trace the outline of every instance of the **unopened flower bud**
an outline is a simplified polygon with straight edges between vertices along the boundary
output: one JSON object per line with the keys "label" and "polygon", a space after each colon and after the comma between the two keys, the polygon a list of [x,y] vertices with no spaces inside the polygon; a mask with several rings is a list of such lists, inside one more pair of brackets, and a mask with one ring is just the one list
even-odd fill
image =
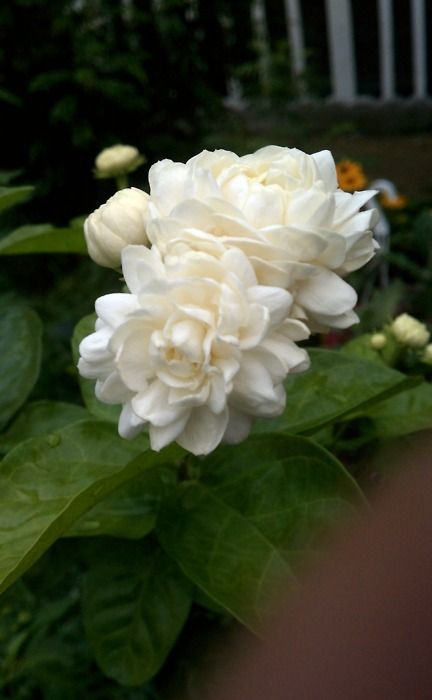
{"label": "unopened flower bud", "polygon": [[391,329],[395,337],[400,344],[415,348],[423,348],[428,342],[430,337],[430,333],[427,329],[426,325],[422,323],[413,317],[406,313],[404,313],[396,318],[391,325]]}
{"label": "unopened flower bud", "polygon": [[105,149],[100,152],[95,161],[96,168],[95,173],[96,177],[101,178],[108,178],[126,174],[133,171],[146,160],[141,154],[136,147],[128,145],[118,144]]}
{"label": "unopened flower bud", "polygon": [[422,357],[422,361],[427,364],[432,365],[432,343],[429,343],[424,349]]}
{"label": "unopened flower bud", "polygon": [[108,201],[93,212],[86,220],[84,224],[84,231],[89,255],[95,262],[104,267],[117,268],[121,266],[121,253],[124,247],[131,244],[148,245],[145,224],[145,215],[149,198],[148,194],[137,188],[127,188],[117,192]]}
{"label": "unopened flower bud", "polygon": [[384,348],[386,346],[387,342],[387,338],[385,334],[383,333],[375,333],[371,336],[370,340],[370,344],[372,348],[376,350],[380,350]]}

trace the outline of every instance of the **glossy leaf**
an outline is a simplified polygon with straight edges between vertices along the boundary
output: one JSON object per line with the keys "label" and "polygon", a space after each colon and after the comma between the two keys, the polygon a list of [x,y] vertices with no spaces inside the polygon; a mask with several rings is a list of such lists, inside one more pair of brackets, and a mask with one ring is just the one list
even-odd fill
{"label": "glossy leaf", "polygon": [[427,382],[422,384],[378,404],[368,410],[365,414],[373,420],[374,432],[377,437],[384,438],[396,437],[432,428],[432,385]]}
{"label": "glossy leaf", "polygon": [[383,359],[380,351],[373,348],[371,344],[372,333],[368,333],[355,338],[345,343],[341,349],[341,352],[362,359],[377,363],[383,366],[387,366]]}
{"label": "glossy leaf", "polygon": [[9,427],[7,431],[0,436],[0,452],[5,453],[12,449],[25,440],[31,438],[49,434],[63,427],[84,419],[89,417],[88,412],[83,407],[67,403],[41,400],[33,403],[28,403],[21,411]]}
{"label": "glossy leaf", "polygon": [[28,225],[20,227],[0,240],[0,255],[13,255],[33,253],[69,253],[86,254],[87,250],[82,227],[61,228],[57,228],[49,224],[41,224],[39,225]]}
{"label": "glossy leaf", "polygon": [[139,686],[154,676],[162,665],[175,642],[188,616],[192,597],[192,587],[179,570],[177,566],[161,549],[156,542],[146,541],[138,543],[113,541],[103,548],[100,557],[96,558],[85,578],[83,594],[83,611],[86,633],[99,665],[106,675],[127,686]]}
{"label": "glossy leaf", "polygon": [[[98,419],[108,421],[117,425],[121,410],[121,405],[110,405],[103,403],[96,398],[94,389],[95,385],[95,381],[78,376],[78,379],[83,400],[90,413]],[[91,314],[82,318],[75,327],[72,339],[72,353],[75,364],[77,364],[79,359],[79,345],[82,339],[88,335],[94,332],[96,316],[95,314]]]}
{"label": "glossy leaf", "polygon": [[0,213],[12,207],[29,198],[34,191],[34,186],[26,186],[6,187],[0,187]]}
{"label": "glossy leaf", "polygon": [[410,387],[413,381],[397,371],[363,359],[339,352],[313,349],[309,351],[311,359],[311,368],[305,373],[289,376],[285,384],[287,397],[286,408],[282,415],[274,419],[257,421],[253,433],[280,431],[292,433],[305,433],[312,432],[330,422],[358,411],[361,412],[364,408]]}
{"label": "glossy leaf", "polygon": [[125,441],[118,436],[114,427],[106,423],[84,421],[59,430],[45,437],[34,438],[23,443],[7,454],[0,466],[0,591],[5,589],[27,569],[57,539],[85,512],[129,480],[139,475],[144,469],[158,464],[171,463],[174,448],[168,448],[160,453],[144,452],[147,446],[145,437],[132,441]]}
{"label": "glossy leaf", "polygon": [[146,469],[144,473],[127,483],[95,506],[81,517],[66,534],[66,536],[84,536],[107,535],[131,539],[138,539],[143,537],[154,528],[156,518],[160,505],[176,487],[177,481],[177,472],[172,468],[159,465],[153,468]]}
{"label": "glossy leaf", "polygon": [[26,307],[5,305],[1,307],[0,322],[0,429],[7,423],[24,402],[32,389],[39,374],[42,344],[42,325],[36,313]]}
{"label": "glossy leaf", "polygon": [[273,434],[268,436],[257,436],[236,447],[222,447],[202,461],[203,474],[200,482],[186,482],[179,487],[175,495],[163,505],[157,523],[157,533],[164,548],[178,562],[185,574],[211,598],[251,628],[257,628],[268,609],[276,589],[296,584],[296,566],[319,548],[320,539],[325,531],[339,519],[360,506],[364,502],[358,487],[339,462],[324,450],[305,438]]}

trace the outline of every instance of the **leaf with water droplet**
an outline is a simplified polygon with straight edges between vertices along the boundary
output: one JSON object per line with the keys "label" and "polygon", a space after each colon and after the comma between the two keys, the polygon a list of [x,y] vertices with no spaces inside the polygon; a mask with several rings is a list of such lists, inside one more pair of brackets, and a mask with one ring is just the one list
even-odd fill
{"label": "leaf with water droplet", "polygon": [[56,434],[50,434],[46,436],[46,440],[47,444],[51,447],[56,447],[60,444],[61,440],[61,439],[60,435]]}
{"label": "leaf with water droplet", "polygon": [[148,468],[160,464],[170,463],[178,457],[180,448],[169,447],[159,453],[147,451],[149,443],[144,440],[126,441],[119,437],[115,426],[97,421],[82,421],[57,431],[56,435],[59,439],[55,451],[47,441],[47,436],[35,438],[25,441],[9,452],[0,464],[0,592],[5,589],[35,562],[55,540],[62,536],[81,515],[89,510],[100,500]]}

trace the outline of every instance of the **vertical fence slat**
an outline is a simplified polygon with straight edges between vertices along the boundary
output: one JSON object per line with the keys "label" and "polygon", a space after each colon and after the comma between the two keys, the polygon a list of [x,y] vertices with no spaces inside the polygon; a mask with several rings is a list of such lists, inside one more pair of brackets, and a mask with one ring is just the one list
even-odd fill
{"label": "vertical fence slat", "polygon": [[349,0],[326,0],[326,11],[329,45],[331,74],[333,94],[333,100],[350,103],[356,99],[356,75],[352,25],[351,5]]}
{"label": "vertical fence slat", "polygon": [[394,99],[395,95],[395,71],[394,36],[393,5],[392,0],[378,0],[379,47],[381,99],[388,100]]}
{"label": "vertical fence slat", "polygon": [[426,48],[426,17],[425,4],[424,0],[411,0],[412,45],[413,71],[413,81],[414,87],[413,96],[420,99],[427,97],[427,71]]}
{"label": "vertical fence slat", "polygon": [[292,75],[299,94],[300,96],[304,96],[306,92],[306,88],[304,75],[306,67],[305,53],[303,31],[302,19],[299,0],[285,0],[285,14],[287,29],[287,33],[290,49],[292,68]]}
{"label": "vertical fence slat", "polygon": [[262,91],[264,95],[268,94],[270,88],[271,54],[268,35],[267,20],[264,0],[253,0],[250,11],[252,24],[256,42],[258,54],[258,72]]}

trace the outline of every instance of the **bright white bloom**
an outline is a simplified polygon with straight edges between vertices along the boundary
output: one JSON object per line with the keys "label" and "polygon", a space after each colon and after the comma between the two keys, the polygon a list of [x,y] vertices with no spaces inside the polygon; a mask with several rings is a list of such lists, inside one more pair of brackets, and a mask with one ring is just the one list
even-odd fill
{"label": "bright white bloom", "polygon": [[341,277],[361,267],[372,257],[377,246],[370,230],[376,222],[376,210],[360,211],[361,207],[374,195],[374,190],[351,194],[338,190],[334,160],[328,151],[308,155],[296,149],[269,146],[243,158],[227,151],[202,152],[184,164],[164,160],[151,167],[149,175],[151,198],[148,209],[148,234],[152,243],[158,247],[165,258],[180,256],[187,250],[206,251],[219,257],[227,248],[236,247],[246,254],[253,266],[260,284],[283,287],[293,293],[294,298],[293,315],[306,321],[313,330],[321,330],[328,327],[345,328],[358,320],[353,308],[357,300],[355,292]]}
{"label": "bright white bloom", "polygon": [[118,175],[130,172],[143,162],[143,159],[136,147],[129,145],[118,144],[113,146],[106,148],[99,153],[95,160],[96,174],[100,177],[115,177]]}
{"label": "bright white bloom", "polygon": [[90,257],[98,264],[105,267],[118,268],[121,263],[121,253],[124,247],[129,244],[138,244],[147,245],[148,241],[145,226],[145,217],[149,196],[142,190],[135,188],[127,188],[119,191],[115,194],[104,204],[92,213],[86,220],[84,226],[85,237]]}
{"label": "bright white bloom", "polygon": [[380,350],[384,348],[386,346],[387,342],[387,338],[385,334],[383,333],[375,333],[371,336],[370,340],[370,344],[372,348],[376,350]]}
{"label": "bright white bloom", "polygon": [[130,293],[109,295],[99,298],[96,303],[97,315],[96,332],[83,340],[80,346],[79,370],[83,376],[96,379],[96,396],[106,403],[124,403],[118,430],[123,437],[131,438],[148,425],[152,448],[158,450],[174,440],[194,454],[207,454],[222,441],[239,442],[247,436],[253,416],[278,416],[285,406],[285,391],[282,383],[288,372],[305,370],[309,363],[307,353],[293,342],[308,337],[308,330],[302,322],[288,318],[292,304],[292,294],[280,288],[258,285],[253,268],[244,253],[234,248],[223,252],[218,259],[203,252],[187,252],[176,260],[163,262],[157,249],[150,250],[142,246],[128,246],[122,253],[123,274]]}
{"label": "bright white bloom", "polygon": [[404,313],[396,318],[391,325],[391,329],[398,342],[409,347],[416,348],[423,348],[428,342],[430,338],[430,333],[425,325],[407,313]]}

